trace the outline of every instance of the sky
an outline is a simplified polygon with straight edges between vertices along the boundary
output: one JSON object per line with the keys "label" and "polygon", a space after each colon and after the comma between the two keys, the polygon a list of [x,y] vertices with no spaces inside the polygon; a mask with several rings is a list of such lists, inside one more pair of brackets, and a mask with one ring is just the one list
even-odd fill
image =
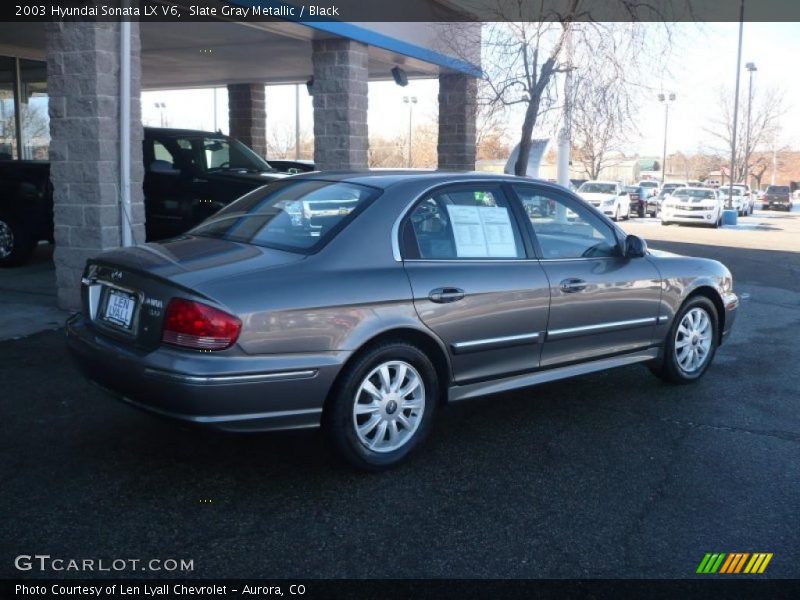
{"label": "sky", "polygon": [[[671,105],[668,133],[668,152],[691,153],[715,147],[713,137],[706,131],[718,110],[719,89],[724,86],[733,91],[735,83],[738,34],[738,23],[712,23],[700,25],[681,23],[674,26],[678,29],[677,41],[669,58],[668,73],[649,73],[649,86],[676,94],[676,101]],[[800,23],[744,23],[741,93],[746,94],[747,74],[743,64],[754,61],[758,69],[753,78],[754,96],[760,90],[781,89],[786,95],[787,111],[778,145],[800,149],[800,80],[795,67],[800,59]],[[143,119],[147,125],[164,125],[227,131],[227,93],[223,87],[216,90],[176,90],[144,92],[142,96]],[[391,82],[370,82],[368,119],[370,134],[391,137],[404,135],[408,127],[409,104],[403,102],[403,96],[418,98],[412,114],[414,124],[436,120],[438,84],[435,80],[412,80],[407,87],[402,88]],[[656,157],[661,155],[664,138],[664,108],[652,93],[642,93],[636,126],[640,135],[631,141],[627,153]],[[269,86],[267,90],[267,133],[279,137],[293,135],[295,114],[295,86]],[[302,85],[299,90],[301,103],[300,117],[301,129],[310,133],[313,126],[311,99]],[[521,124],[522,114],[506,114],[510,141],[514,139]],[[157,108],[155,103],[163,103],[166,108]],[[216,100],[216,120],[214,116],[214,96]]]}

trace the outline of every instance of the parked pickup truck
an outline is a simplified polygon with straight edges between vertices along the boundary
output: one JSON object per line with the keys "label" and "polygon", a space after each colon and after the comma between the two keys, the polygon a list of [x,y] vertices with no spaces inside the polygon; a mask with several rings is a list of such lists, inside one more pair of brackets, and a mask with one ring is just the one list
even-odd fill
{"label": "parked pickup truck", "polygon": [[[219,133],[177,129],[145,128],[143,142],[144,178],[143,182],[147,241],[153,241],[176,236],[181,234],[242,195],[273,180],[286,177],[244,144],[239,141]],[[40,240],[53,241],[53,196],[49,176],[49,162],[2,160],[0,164],[0,267],[16,266],[24,263]]]}
{"label": "parked pickup truck", "polygon": [[767,186],[766,192],[762,199],[762,210],[783,210],[790,211],[792,208],[792,199],[790,186],[774,185]]}

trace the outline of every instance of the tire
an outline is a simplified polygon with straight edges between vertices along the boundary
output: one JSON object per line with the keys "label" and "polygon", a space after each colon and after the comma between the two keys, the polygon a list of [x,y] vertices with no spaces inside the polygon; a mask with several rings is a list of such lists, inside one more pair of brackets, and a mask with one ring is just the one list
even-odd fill
{"label": "tire", "polygon": [[615,213],[612,219],[614,222],[618,222],[620,219],[620,213],[618,205],[615,210]]}
{"label": "tire", "polygon": [[[676,384],[688,384],[699,380],[712,364],[719,341],[719,325],[718,314],[713,302],[704,296],[695,296],[686,301],[679,311],[670,328],[665,341],[662,362],[656,365],[649,365],[652,372],[666,382]],[[707,321],[695,321],[694,315],[704,314]],[[687,325],[687,321],[699,323],[696,328]],[[701,362],[693,364],[695,351]],[[685,353],[680,349],[688,347],[688,356],[680,356]],[[687,337],[684,331],[691,331],[691,337]]]}
{"label": "tire", "polygon": [[37,241],[18,220],[11,217],[0,216],[0,267],[13,267],[22,265],[29,259],[36,245]]}
{"label": "tire", "polygon": [[[403,461],[430,433],[439,400],[439,383],[436,369],[426,354],[416,346],[401,341],[383,343],[358,355],[346,367],[331,393],[323,418],[323,426],[336,452],[349,463],[359,469],[374,471],[390,468]],[[418,385],[411,388],[405,396],[397,395],[405,387],[413,386],[413,378],[417,379]],[[366,391],[370,385],[373,391]]]}

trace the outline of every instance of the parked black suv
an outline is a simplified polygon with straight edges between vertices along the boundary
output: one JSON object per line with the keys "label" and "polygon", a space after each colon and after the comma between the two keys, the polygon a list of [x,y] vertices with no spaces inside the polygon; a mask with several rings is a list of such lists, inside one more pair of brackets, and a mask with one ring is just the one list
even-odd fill
{"label": "parked black suv", "polygon": [[[242,195],[273,180],[288,176],[272,167],[252,150],[239,141],[219,133],[177,129],[145,128],[143,141],[144,185],[147,241],[154,241],[179,235]],[[49,163],[42,161],[1,160],[0,165],[0,267],[15,266],[24,263],[40,240],[53,241],[53,210],[52,187],[49,180]]]}

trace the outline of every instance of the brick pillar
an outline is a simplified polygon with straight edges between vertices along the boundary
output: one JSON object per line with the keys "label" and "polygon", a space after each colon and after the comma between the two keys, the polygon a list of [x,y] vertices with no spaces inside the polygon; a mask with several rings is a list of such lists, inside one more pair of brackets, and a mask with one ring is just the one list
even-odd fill
{"label": "brick pillar", "polygon": [[313,40],[313,64],[314,80],[312,89],[314,117],[314,157],[316,168],[321,170],[342,169],[362,169],[368,167],[368,132],[367,119],[368,97],[368,46],[354,41],[342,39]]}
{"label": "brick pillar", "polygon": [[457,170],[474,170],[476,158],[476,126],[477,80],[473,77],[460,74],[444,74],[439,76],[439,93],[438,98],[439,106],[438,169]]}
{"label": "brick pillar", "polygon": [[263,83],[259,84],[231,84],[227,85],[229,101],[229,128],[230,136],[239,140],[251,148],[262,157],[266,157],[267,152],[266,137],[266,123],[265,88]]}
{"label": "brick pillar", "polygon": [[[90,23],[66,22],[46,24],[46,48],[51,142],[50,147],[51,179],[54,189],[55,250],[54,256],[59,307],[70,309],[79,307],[79,282],[86,260],[104,250],[119,246],[121,242],[121,219],[119,185],[120,127],[119,116],[120,23]],[[131,178],[131,218],[135,243],[144,243],[144,222],[141,109],[140,104],[140,40],[138,22],[131,24],[131,138],[130,142]]]}

